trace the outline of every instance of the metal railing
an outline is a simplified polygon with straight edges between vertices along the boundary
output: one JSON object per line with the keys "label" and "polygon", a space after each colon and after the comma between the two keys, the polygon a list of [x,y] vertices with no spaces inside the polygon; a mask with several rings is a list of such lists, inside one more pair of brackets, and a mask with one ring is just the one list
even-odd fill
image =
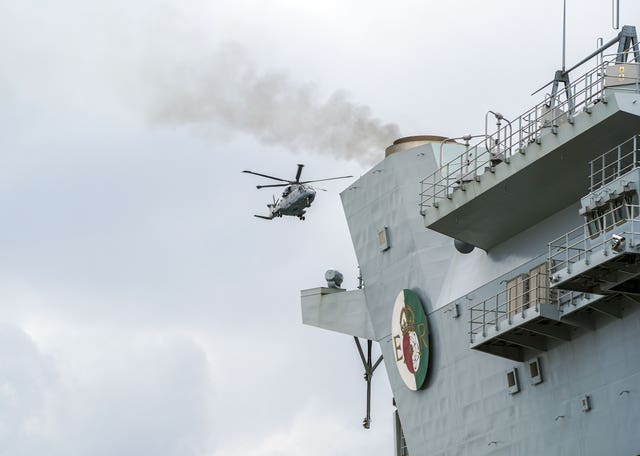
{"label": "metal railing", "polygon": [[[500,163],[509,161],[514,154],[522,153],[529,144],[539,141],[544,131],[556,131],[558,126],[564,122],[573,123],[574,114],[579,107],[590,113],[590,107],[603,99],[606,79],[613,78],[605,75],[607,66],[616,63],[616,56],[599,64],[571,83],[567,90],[568,96],[563,102],[558,94],[553,101],[548,97],[512,121],[506,123],[496,131],[449,162],[440,165],[439,169],[421,181],[420,210],[423,215],[427,207],[438,207],[439,200],[451,198],[454,190],[458,188],[464,189],[465,183],[477,179],[487,171],[493,172],[495,167]],[[640,94],[640,78],[627,77],[630,86],[615,87],[616,90],[626,90]]]}
{"label": "metal railing", "polygon": [[589,191],[591,192],[614,180],[635,168],[640,166],[640,152],[638,148],[640,145],[640,135],[636,135],[631,138],[594,159],[589,162]]}
{"label": "metal railing", "polygon": [[[551,276],[564,269],[570,274],[572,265],[581,260],[588,262],[593,253],[603,251],[607,255],[614,249],[621,248],[621,242],[628,242],[634,247],[640,239],[640,206],[623,203],[623,205],[601,213],[596,217],[549,243],[548,264],[548,271]],[[614,234],[622,239],[613,238]]]}
{"label": "metal railing", "polygon": [[524,318],[526,309],[533,308],[538,313],[540,304],[556,304],[558,300],[558,293],[550,288],[548,274],[539,272],[533,275],[522,274],[519,278],[514,278],[516,283],[510,283],[500,292],[494,296],[470,307],[469,330],[471,340],[473,344],[473,335],[480,334],[486,338],[488,328],[494,328],[498,330],[502,322],[512,323],[512,319],[519,315]]}

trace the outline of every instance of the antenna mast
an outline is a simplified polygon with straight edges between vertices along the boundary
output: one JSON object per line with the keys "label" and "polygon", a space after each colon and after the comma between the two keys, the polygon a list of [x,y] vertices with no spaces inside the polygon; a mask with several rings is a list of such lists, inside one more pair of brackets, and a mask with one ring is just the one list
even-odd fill
{"label": "antenna mast", "polygon": [[[616,63],[626,63],[629,57],[629,53],[633,53],[634,62],[640,62],[640,52],[637,34],[635,26],[625,25],[615,38],[602,45],[602,39],[598,40],[599,48],[594,52],[570,68],[566,70],[566,0],[563,0],[563,32],[562,69],[556,71],[553,80],[531,94],[534,95],[552,84],[552,90],[546,107],[552,111],[555,107],[559,97],[558,89],[560,83],[564,84],[564,91],[568,104],[568,114],[572,115],[574,111],[573,92],[569,78],[569,73],[599,54],[602,61],[602,52],[618,42],[618,50],[616,59]],[[612,25],[614,29],[619,29],[619,0],[612,0]]]}
{"label": "antenna mast", "polygon": [[564,72],[566,68],[566,14],[566,0],[563,0],[563,34],[562,55],[562,71]]}

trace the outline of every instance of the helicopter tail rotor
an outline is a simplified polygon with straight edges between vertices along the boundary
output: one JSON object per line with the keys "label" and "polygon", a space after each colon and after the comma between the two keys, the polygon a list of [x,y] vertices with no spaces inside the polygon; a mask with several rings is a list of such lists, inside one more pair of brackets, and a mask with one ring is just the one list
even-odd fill
{"label": "helicopter tail rotor", "polygon": [[273,202],[267,204],[267,207],[271,209],[275,208],[275,207],[279,201],[279,197],[277,200],[275,196],[276,195],[272,195],[272,198]]}
{"label": "helicopter tail rotor", "polygon": [[272,197],[272,201],[274,202],[266,204],[268,209],[269,209],[269,215],[267,216],[255,215],[256,217],[264,219],[271,220],[276,217],[277,217],[281,216],[279,214],[274,212],[275,208],[279,201],[279,197],[278,200],[273,194]]}

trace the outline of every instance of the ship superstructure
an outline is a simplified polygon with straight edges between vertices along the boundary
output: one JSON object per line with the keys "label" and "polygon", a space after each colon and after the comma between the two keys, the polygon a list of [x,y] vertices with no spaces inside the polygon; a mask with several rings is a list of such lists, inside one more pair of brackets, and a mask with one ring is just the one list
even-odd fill
{"label": "ship superstructure", "polygon": [[[498,130],[475,137],[448,138],[432,136],[403,138],[387,149],[386,158],[340,194],[365,286],[348,292],[334,286],[302,290],[302,310],[304,323],[379,342],[397,408],[397,455],[640,455],[640,212],[640,58],[635,27],[625,26],[616,38],[592,55],[600,58],[596,66],[569,83],[568,72],[556,72],[551,95],[514,120],[490,110],[486,118],[496,122]],[[418,369],[428,363],[426,375],[418,385]],[[616,43],[618,51],[608,57],[601,52]],[[373,371],[369,357],[369,380]]]}

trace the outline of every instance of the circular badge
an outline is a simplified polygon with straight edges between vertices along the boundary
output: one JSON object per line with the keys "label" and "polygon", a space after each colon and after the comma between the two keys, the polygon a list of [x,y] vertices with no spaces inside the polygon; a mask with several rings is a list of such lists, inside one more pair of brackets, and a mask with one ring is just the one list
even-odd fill
{"label": "circular badge", "polygon": [[393,309],[391,331],[396,362],[399,373],[407,387],[414,391],[421,389],[424,385],[428,368],[429,354],[429,335],[426,316],[418,296],[410,290],[404,289],[397,297]]}

